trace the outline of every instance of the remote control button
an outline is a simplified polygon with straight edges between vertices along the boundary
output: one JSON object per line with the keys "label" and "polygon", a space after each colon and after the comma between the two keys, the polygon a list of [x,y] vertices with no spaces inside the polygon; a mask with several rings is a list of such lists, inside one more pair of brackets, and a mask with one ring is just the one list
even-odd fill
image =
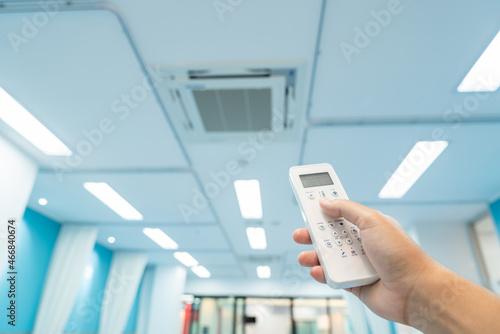
{"label": "remote control button", "polygon": [[338,223],[339,228],[340,227],[344,227],[345,223],[342,221]]}
{"label": "remote control button", "polygon": [[326,197],[326,196],[324,192],[325,191],[319,191],[320,196],[322,197]]}
{"label": "remote control button", "polygon": [[314,199],[315,197],[313,193],[309,193],[308,195],[307,193],[307,197],[310,199]]}
{"label": "remote control button", "polygon": [[342,246],[342,241],[340,239],[336,239],[338,240],[335,240],[335,244],[338,246]]}
{"label": "remote control button", "polygon": [[355,238],[356,242],[361,243],[361,239],[359,236]]}
{"label": "remote control button", "polygon": [[334,197],[337,197],[339,195],[337,191],[334,190],[331,192]]}
{"label": "remote control button", "polygon": [[339,235],[340,234],[336,231],[332,231],[332,235],[335,237],[338,237]]}
{"label": "remote control button", "polygon": [[353,235],[357,235],[359,231],[356,227],[352,227],[351,230],[351,232]]}
{"label": "remote control button", "polygon": [[346,244],[351,245],[353,243],[351,239],[350,238],[346,238],[345,240]]}
{"label": "remote control button", "polygon": [[320,223],[317,225],[320,230],[324,230],[325,229],[325,225],[322,223]]}
{"label": "remote control button", "polygon": [[342,230],[341,233],[343,236],[348,236],[348,231],[346,230]]}
{"label": "remote control button", "polygon": [[328,227],[331,229],[333,229],[335,226],[333,222],[329,221],[328,223]]}
{"label": "remote control button", "polygon": [[329,248],[333,247],[332,246],[332,243],[330,241],[326,241],[328,242],[325,242],[325,246]]}

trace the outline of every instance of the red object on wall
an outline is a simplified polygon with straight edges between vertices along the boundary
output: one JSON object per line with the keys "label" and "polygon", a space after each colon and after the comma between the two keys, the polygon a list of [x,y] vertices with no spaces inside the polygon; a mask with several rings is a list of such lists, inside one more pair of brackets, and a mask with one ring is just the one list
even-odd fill
{"label": "red object on wall", "polygon": [[185,307],[184,326],[183,330],[183,334],[189,334],[190,326],[190,322],[192,310],[192,305],[190,304],[186,304]]}

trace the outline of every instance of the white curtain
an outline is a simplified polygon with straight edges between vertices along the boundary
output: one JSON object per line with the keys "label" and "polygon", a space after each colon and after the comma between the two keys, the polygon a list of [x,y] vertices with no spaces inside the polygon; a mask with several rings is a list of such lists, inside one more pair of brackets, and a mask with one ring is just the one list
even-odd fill
{"label": "white curtain", "polygon": [[99,334],[122,334],[125,329],[131,309],[135,300],[140,282],[147,262],[147,255],[141,253],[115,252],[111,262],[111,267],[108,275],[100,319],[99,330]]}
{"label": "white curtain", "polygon": [[138,314],[136,326],[136,334],[148,334],[148,330],[150,315],[150,308],[149,308],[151,296],[152,295],[155,270],[155,266],[148,266],[145,271],[143,279],[139,297]]}
{"label": "white curtain", "polygon": [[179,314],[182,308],[181,297],[185,290],[186,277],[187,271],[184,266],[157,266],[153,268],[148,267],[141,290],[139,306],[139,312],[136,333],[141,334],[172,333],[180,333],[181,321]]}
{"label": "white curtain", "polygon": [[42,297],[38,308],[34,327],[33,334],[62,334],[69,318],[74,304],[86,264],[94,248],[95,242],[97,235],[97,227],[93,226],[71,225],[63,225],[60,230],[54,248],[44,285]]}

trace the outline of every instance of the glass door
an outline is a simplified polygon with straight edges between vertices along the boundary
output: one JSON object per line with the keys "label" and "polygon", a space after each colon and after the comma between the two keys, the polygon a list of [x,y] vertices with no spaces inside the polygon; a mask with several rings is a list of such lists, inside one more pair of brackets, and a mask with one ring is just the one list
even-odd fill
{"label": "glass door", "polygon": [[291,306],[291,299],[278,299],[256,298],[246,298],[245,311],[245,334],[292,334]]}
{"label": "glass door", "polygon": [[234,328],[234,318],[235,298],[213,298],[205,297],[203,298],[195,298],[192,309],[193,316],[191,326],[191,334],[233,334]]}
{"label": "glass door", "polygon": [[186,306],[186,320],[189,314],[190,322],[184,328],[184,333],[195,334],[351,334],[351,329],[345,301],[341,299],[303,299],[279,298],[273,299],[269,298],[229,297],[194,297],[191,304]]}
{"label": "glass door", "polygon": [[330,329],[331,325],[328,313],[328,300],[324,299],[293,299],[293,313],[296,330],[296,334],[330,334]]}
{"label": "glass door", "polygon": [[238,298],[236,299],[235,308],[235,312],[234,316],[235,322],[234,326],[235,328],[234,334],[244,334],[244,330],[245,322],[244,323],[245,315],[245,298]]}
{"label": "glass door", "polygon": [[331,334],[351,334],[351,329],[350,320],[349,316],[347,312],[347,305],[344,299],[328,299],[328,305],[329,309],[328,311],[331,329]]}

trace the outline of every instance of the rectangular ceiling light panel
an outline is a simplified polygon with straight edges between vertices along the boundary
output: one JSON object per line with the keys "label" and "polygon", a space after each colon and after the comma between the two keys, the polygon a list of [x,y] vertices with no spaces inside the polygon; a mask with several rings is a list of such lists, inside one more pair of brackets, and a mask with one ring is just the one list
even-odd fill
{"label": "rectangular ceiling light panel", "polygon": [[234,185],[240,209],[241,214],[244,219],[262,219],[263,214],[262,211],[261,195],[260,190],[260,185],[258,180],[234,180]]}
{"label": "rectangular ceiling light panel", "polygon": [[267,279],[271,277],[271,268],[268,266],[258,266],[257,269],[257,274],[260,279]]}
{"label": "rectangular ceiling light panel", "polygon": [[267,248],[267,242],[266,238],[265,229],[261,227],[248,227],[246,230],[247,237],[250,245],[252,249],[261,250],[263,250]]}
{"label": "rectangular ceiling light panel", "polygon": [[196,274],[198,277],[203,278],[209,278],[211,275],[211,273],[204,267],[200,265],[191,268],[192,272]]}
{"label": "rectangular ceiling light panel", "polygon": [[198,261],[187,252],[175,252],[174,255],[175,258],[180,262],[187,267],[191,267],[196,266],[198,265]]}
{"label": "rectangular ceiling light panel", "polygon": [[87,190],[125,220],[143,220],[143,215],[139,212],[130,204],[119,194],[105,182],[85,182],[83,185],[86,190]]}
{"label": "rectangular ceiling light panel", "polygon": [[41,123],[13,98],[0,87],[0,119],[8,125],[22,136],[39,150],[45,154],[51,156],[68,156],[72,155],[72,151]]}
{"label": "rectangular ceiling light panel", "polygon": [[459,92],[473,92],[496,91],[500,85],[500,33],[499,31],[492,41],[471,69],[456,90]]}
{"label": "rectangular ceiling light panel", "polygon": [[164,249],[178,249],[178,244],[160,229],[158,228],[144,228],[142,232],[161,247]]}
{"label": "rectangular ceiling light panel", "polygon": [[402,162],[397,169],[384,186],[377,196],[380,198],[402,198],[421,176],[445,149],[448,145],[448,142],[444,141],[419,141],[415,145]]}

